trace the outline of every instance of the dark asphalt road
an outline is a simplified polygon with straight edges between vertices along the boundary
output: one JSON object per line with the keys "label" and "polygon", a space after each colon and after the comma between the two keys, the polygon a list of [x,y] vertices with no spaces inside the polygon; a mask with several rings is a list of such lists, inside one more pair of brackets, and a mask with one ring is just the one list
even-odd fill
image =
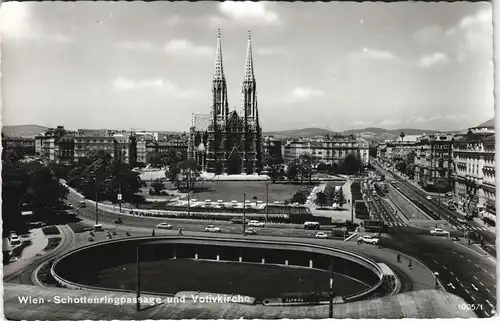
{"label": "dark asphalt road", "polygon": [[470,304],[477,304],[480,308],[477,312],[480,317],[490,317],[491,313],[492,307],[496,307],[496,262],[490,257],[478,254],[467,248],[449,240],[439,237],[416,235],[411,236],[399,234],[383,236],[382,243],[385,247],[416,257],[433,271],[439,273],[439,279],[448,292],[455,294],[463,298]]}

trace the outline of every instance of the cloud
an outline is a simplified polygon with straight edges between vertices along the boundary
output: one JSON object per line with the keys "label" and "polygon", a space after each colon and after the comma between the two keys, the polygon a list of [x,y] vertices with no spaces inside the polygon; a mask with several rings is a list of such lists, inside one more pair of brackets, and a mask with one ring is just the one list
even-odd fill
{"label": "cloud", "polygon": [[210,46],[199,46],[194,44],[190,41],[186,39],[172,39],[165,45],[164,49],[168,54],[177,55],[197,55],[201,56],[206,55],[215,55],[215,49]]}
{"label": "cloud", "polygon": [[474,57],[482,57],[488,59],[492,59],[493,55],[493,19],[491,5],[489,8],[480,10],[474,14],[462,18],[456,25],[446,30],[440,28],[436,26],[430,26],[417,31],[414,35],[415,41],[421,45],[426,46],[432,46],[439,51],[446,52],[449,57],[455,57],[459,62]]}
{"label": "cloud", "polygon": [[121,47],[126,49],[135,50],[154,50],[158,48],[156,45],[150,42],[146,41],[124,41],[122,42],[117,42],[116,44]]}
{"label": "cloud", "polygon": [[288,102],[304,102],[309,101],[315,98],[318,98],[324,96],[324,92],[320,90],[315,89],[306,87],[295,87],[291,92],[288,99]]}
{"label": "cloud", "polygon": [[279,55],[277,56],[286,55],[289,53],[285,48],[279,47],[261,47],[254,50],[254,51],[256,55],[267,56],[272,56]]}
{"label": "cloud", "polygon": [[399,119],[386,119],[381,122],[380,121],[380,126],[391,126],[400,124],[403,122]]}
{"label": "cloud", "polygon": [[118,91],[150,90],[155,90],[160,92],[164,92],[168,93],[170,97],[175,97],[181,99],[190,99],[195,97],[195,91],[191,89],[184,90],[172,82],[166,81],[160,78],[153,78],[149,79],[135,80],[128,78],[120,77],[116,77],[111,83],[112,88]]}
{"label": "cloud", "polygon": [[360,120],[353,122],[351,125],[354,127],[364,127],[368,126],[372,124],[373,123],[369,121],[365,121]]}
{"label": "cloud", "polygon": [[427,69],[432,67],[436,65],[443,64],[447,63],[449,60],[448,56],[445,54],[440,52],[436,52],[434,53],[422,56],[418,62],[418,66],[422,68]]}
{"label": "cloud", "polygon": [[61,33],[50,33],[46,32],[39,26],[35,26],[33,17],[31,15],[29,3],[19,2],[10,2],[2,4],[0,12],[0,36],[6,39],[48,41],[66,43],[71,42],[71,39],[67,36]]}
{"label": "cloud", "polygon": [[362,59],[381,60],[392,60],[396,58],[394,54],[390,51],[373,49],[365,48],[364,48],[360,51],[355,53],[351,53],[350,57],[356,59]]}
{"label": "cloud", "polygon": [[269,24],[279,25],[281,22],[278,14],[273,11],[268,9],[269,4],[262,2],[254,2],[248,1],[240,2],[226,1],[219,4],[219,11],[229,18],[239,21],[246,22],[264,23]]}

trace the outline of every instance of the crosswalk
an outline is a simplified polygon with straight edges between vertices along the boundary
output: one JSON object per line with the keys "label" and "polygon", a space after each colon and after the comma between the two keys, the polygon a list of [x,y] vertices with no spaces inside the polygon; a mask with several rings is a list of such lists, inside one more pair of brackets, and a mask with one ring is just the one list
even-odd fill
{"label": "crosswalk", "polygon": [[461,230],[465,230],[482,231],[486,231],[488,230],[484,227],[476,226],[467,226],[461,225],[459,226],[454,226],[458,229]]}
{"label": "crosswalk", "polygon": [[408,224],[404,223],[392,222],[390,222],[386,224],[390,227],[396,227],[400,226],[398,227],[408,226]]}

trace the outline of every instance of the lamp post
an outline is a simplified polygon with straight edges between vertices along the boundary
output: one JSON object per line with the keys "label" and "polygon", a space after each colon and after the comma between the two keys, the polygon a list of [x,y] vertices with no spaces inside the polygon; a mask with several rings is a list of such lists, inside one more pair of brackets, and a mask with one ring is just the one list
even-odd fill
{"label": "lamp post", "polygon": [[439,289],[439,285],[438,280],[439,273],[438,272],[434,272],[435,280],[435,288],[438,289]]}
{"label": "lamp post", "polygon": [[246,193],[244,193],[243,202],[243,226],[242,224],[243,228],[243,235],[245,235],[246,218]]}
{"label": "lamp post", "polygon": [[333,300],[334,296],[333,287],[333,260],[331,260],[330,263],[330,271],[329,290],[329,318],[333,318]]}
{"label": "lamp post", "polygon": [[139,244],[136,248],[136,265],[137,263],[136,272],[136,300],[137,298],[136,306],[136,310],[139,311],[140,311],[140,248]]}
{"label": "lamp post", "polygon": [[98,204],[99,198],[98,200],[99,194],[99,186],[98,182],[97,173],[96,176],[92,179],[94,179],[95,191],[96,195],[95,196],[95,201],[96,219],[95,224],[98,225]]}
{"label": "lamp post", "polygon": [[268,187],[269,183],[267,181],[266,184],[266,224],[268,221],[268,215],[269,213],[268,214],[269,202],[268,191]]}

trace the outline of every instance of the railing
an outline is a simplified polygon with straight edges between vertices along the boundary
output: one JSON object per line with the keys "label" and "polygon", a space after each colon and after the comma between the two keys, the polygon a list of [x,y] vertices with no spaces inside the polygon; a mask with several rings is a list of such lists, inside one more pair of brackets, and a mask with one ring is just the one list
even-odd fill
{"label": "railing", "polygon": [[[368,288],[346,297],[345,300],[357,300],[377,290],[384,280],[384,274],[382,269],[376,262],[371,259],[356,253],[336,248],[313,244],[309,244],[294,242],[289,242],[250,240],[243,240],[223,238],[189,237],[180,238],[173,236],[155,237],[153,242],[151,242],[151,237],[138,236],[125,239],[113,240],[108,241],[104,244],[108,245],[113,243],[149,241],[148,244],[170,243],[179,242],[183,244],[197,244],[202,240],[205,244],[210,243],[215,246],[219,245],[234,246],[244,246],[253,248],[272,249],[282,249],[299,251],[339,257],[360,265],[370,270],[378,277],[379,281]],[[64,279],[57,274],[57,264],[69,256],[88,249],[98,247],[104,245],[101,243],[88,245],[75,249],[64,254],[54,261],[50,270],[52,277],[63,287],[78,290],[90,290],[111,291],[107,288],[84,285]],[[113,289],[113,291],[132,293],[134,290]],[[146,294],[168,296],[173,296],[168,294],[161,294],[142,291]]]}

